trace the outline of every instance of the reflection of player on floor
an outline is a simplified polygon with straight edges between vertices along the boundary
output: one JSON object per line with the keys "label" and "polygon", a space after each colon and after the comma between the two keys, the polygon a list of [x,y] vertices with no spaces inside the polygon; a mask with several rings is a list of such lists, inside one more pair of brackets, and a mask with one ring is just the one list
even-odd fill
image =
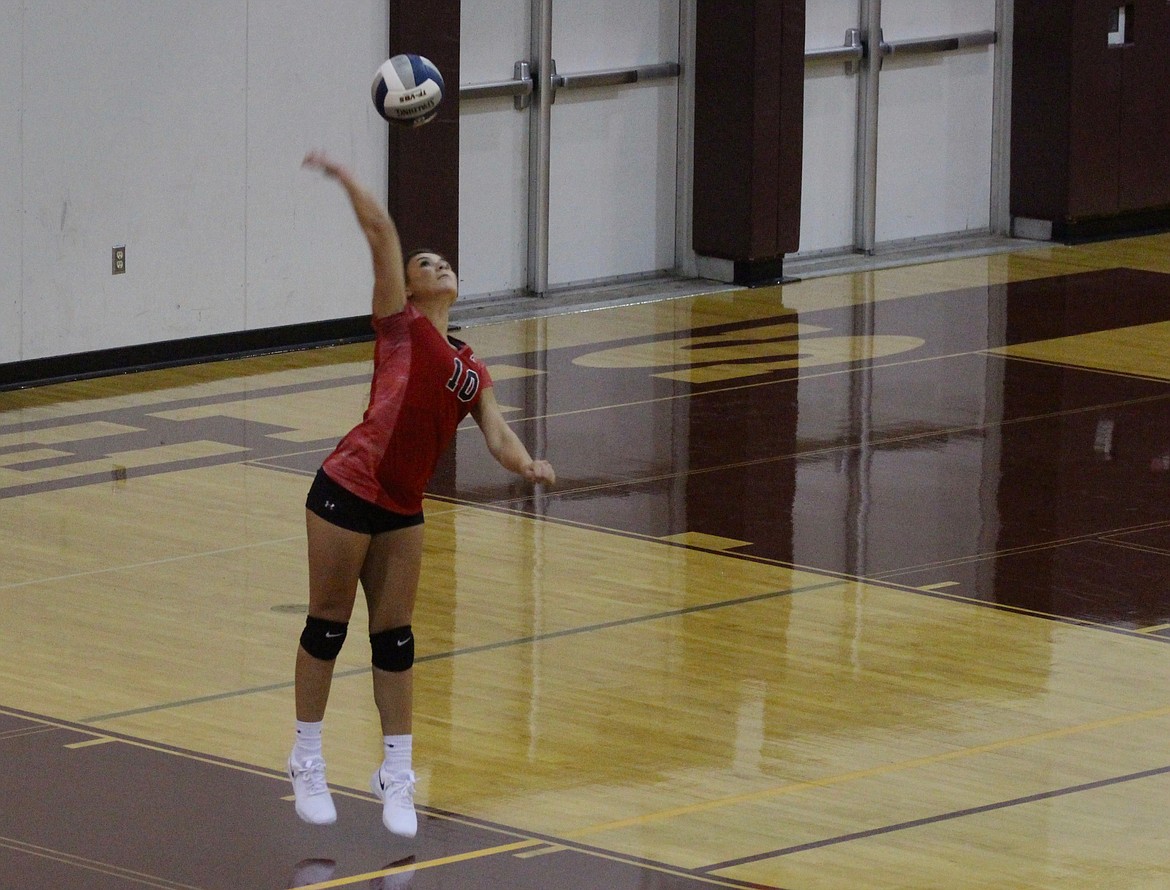
{"label": "reflection of player on floor", "polygon": [[369,890],[399,890],[410,886],[413,881],[415,872],[414,863],[416,858],[412,855],[388,865],[387,869],[398,869],[394,873],[380,876],[371,880],[369,884]]}
{"label": "reflection of player on floor", "polygon": [[300,861],[295,865],[289,888],[305,887],[331,880],[338,866],[334,860],[319,858],[311,858]]}
{"label": "reflection of player on floor", "polygon": [[370,781],[373,792],[383,800],[383,821],[393,833],[410,837],[417,831],[411,751],[413,637],[411,626],[423,546],[422,495],[438,460],[468,412],[477,420],[491,454],[501,465],[534,483],[555,483],[555,472],[546,460],[534,460],[504,420],[493,393],[490,375],[465,343],[446,336],[449,310],[458,296],[458,280],[448,261],[431,251],[416,251],[404,260],[396,227],[384,208],[345,169],[321,153],[309,153],[304,163],[342,184],[371,249],[374,277],[371,320],[376,334],[374,368],[369,405],[361,423],[352,429],[324,462],[310,490],[306,505],[309,572],[309,612],[296,658],[296,742],[288,762],[299,816],[310,823],[330,824],[337,816],[325,779],[321,732],[336,657],[345,639],[360,580],[368,605],[374,696],[384,736],[384,760]]}

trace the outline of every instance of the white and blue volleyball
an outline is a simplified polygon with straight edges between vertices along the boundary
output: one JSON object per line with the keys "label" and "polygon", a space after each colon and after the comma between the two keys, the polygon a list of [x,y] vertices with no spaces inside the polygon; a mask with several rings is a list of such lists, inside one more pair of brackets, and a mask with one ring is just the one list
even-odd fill
{"label": "white and blue volleyball", "polygon": [[420,126],[432,120],[437,114],[439,105],[443,97],[444,85],[440,72],[430,60],[417,54],[398,54],[384,62],[379,68],[374,78],[371,89],[373,103],[380,115],[390,122],[413,126]]}

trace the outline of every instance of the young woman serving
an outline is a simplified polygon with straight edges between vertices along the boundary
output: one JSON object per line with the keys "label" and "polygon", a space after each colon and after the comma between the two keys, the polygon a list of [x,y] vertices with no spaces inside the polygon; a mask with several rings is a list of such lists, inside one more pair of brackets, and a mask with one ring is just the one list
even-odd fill
{"label": "young woman serving", "polygon": [[373,266],[372,324],[376,335],[373,380],[365,416],[341,441],[319,469],[306,501],[309,577],[309,612],[297,652],[295,672],[296,739],[288,764],[298,815],[308,823],[331,824],[337,816],[326,781],[320,736],[336,658],[345,640],[360,581],[368,606],[374,698],[384,737],[384,759],[370,781],[372,790],[383,802],[383,822],[392,833],[410,838],[417,832],[411,733],[414,644],[411,622],[420,572],[423,543],[422,496],[439,458],[451,442],[460,421],[470,413],[478,424],[491,454],[502,466],[534,483],[555,483],[555,472],[547,460],[534,460],[504,419],[493,393],[490,374],[466,344],[447,335],[449,309],[458,297],[458,280],[448,261],[432,251],[417,251],[404,258],[396,226],[383,206],[342,167],[323,153],[312,152],[303,163],[337,181],[346,192],[371,251]]}

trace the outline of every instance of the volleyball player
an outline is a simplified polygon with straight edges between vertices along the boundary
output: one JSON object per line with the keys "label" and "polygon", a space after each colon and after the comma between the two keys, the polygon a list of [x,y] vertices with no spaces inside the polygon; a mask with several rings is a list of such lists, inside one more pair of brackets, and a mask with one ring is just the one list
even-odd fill
{"label": "volleyball player", "polygon": [[411,627],[423,547],[422,495],[440,456],[450,444],[459,423],[469,412],[479,425],[490,453],[502,466],[534,483],[555,483],[555,471],[546,460],[534,460],[504,419],[493,393],[489,372],[466,344],[447,335],[449,309],[458,297],[458,280],[448,261],[432,251],[417,251],[404,258],[396,226],[380,202],[354,179],[351,173],[323,153],[312,152],[303,161],[343,186],[371,250],[373,266],[372,324],[376,335],[373,380],[365,417],[340,442],[318,471],[306,501],[309,579],[309,612],[297,652],[295,671],[296,740],[288,762],[297,814],[308,823],[331,824],[337,817],[326,781],[321,732],[336,658],[346,637],[359,581],[368,605],[374,697],[384,738],[383,761],[371,778],[371,788],[383,802],[383,822],[393,834],[411,838],[417,832],[412,761],[412,671],[415,643]]}

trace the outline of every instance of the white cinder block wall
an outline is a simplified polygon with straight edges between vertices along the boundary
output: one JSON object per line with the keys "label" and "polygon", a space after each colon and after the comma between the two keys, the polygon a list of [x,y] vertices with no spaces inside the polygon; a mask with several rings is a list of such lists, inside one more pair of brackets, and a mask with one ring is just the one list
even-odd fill
{"label": "white cinder block wall", "polygon": [[[385,0],[37,0],[0,0],[0,243],[0,363],[359,315],[368,310],[371,277],[367,250],[340,189],[299,167],[306,149],[324,147],[352,166],[379,194],[385,191],[386,126],[369,103],[369,81],[386,52],[388,26]],[[111,275],[111,247],[126,245],[127,273]]]}

